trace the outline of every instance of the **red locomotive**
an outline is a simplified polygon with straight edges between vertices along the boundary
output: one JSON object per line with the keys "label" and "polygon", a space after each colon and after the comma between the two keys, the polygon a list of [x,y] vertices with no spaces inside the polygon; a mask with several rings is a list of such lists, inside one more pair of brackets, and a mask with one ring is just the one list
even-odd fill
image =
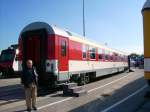
{"label": "red locomotive", "polygon": [[2,77],[13,77],[18,75],[18,68],[19,70],[18,66],[19,68],[18,63],[18,51],[19,53],[18,49],[18,45],[16,44],[14,45],[12,45],[6,49],[2,50],[0,57],[0,70],[2,73]]}

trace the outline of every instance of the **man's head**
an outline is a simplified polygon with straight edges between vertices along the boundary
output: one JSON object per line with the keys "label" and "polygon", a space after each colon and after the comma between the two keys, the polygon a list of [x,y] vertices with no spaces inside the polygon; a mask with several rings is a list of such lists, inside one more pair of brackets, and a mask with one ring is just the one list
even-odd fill
{"label": "man's head", "polygon": [[28,60],[27,62],[26,60],[27,66],[28,68],[32,68],[33,62],[32,64],[32,60]]}

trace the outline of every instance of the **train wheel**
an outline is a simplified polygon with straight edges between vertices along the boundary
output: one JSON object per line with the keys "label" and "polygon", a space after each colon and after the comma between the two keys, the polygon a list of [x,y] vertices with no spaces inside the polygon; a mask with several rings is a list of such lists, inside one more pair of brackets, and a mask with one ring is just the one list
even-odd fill
{"label": "train wheel", "polygon": [[80,76],[78,80],[78,84],[80,85],[84,85],[85,83],[85,79],[84,74],[80,74]]}
{"label": "train wheel", "polygon": [[79,85],[84,85],[88,83],[89,83],[89,75],[87,75],[84,73],[82,74],[80,74],[79,82],[78,80]]}
{"label": "train wheel", "polygon": [[85,78],[85,84],[89,83],[90,82],[89,75],[86,75]]}

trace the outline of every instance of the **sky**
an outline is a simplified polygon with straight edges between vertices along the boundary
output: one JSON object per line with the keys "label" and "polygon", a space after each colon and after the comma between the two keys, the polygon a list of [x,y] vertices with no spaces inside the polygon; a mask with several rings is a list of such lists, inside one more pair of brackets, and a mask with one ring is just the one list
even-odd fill
{"label": "sky", "polygon": [[[143,54],[143,32],[142,17],[141,10],[143,5],[146,0],[85,0],[85,20],[86,30],[85,28],[86,38],[95,41],[98,43],[107,44],[108,47],[120,50],[129,53],[136,53]],[[82,35],[82,0],[0,0],[0,50],[5,49],[12,44],[18,43],[18,38],[21,31],[25,26],[33,22],[40,21],[48,23],[63,28],[67,29],[78,34]]]}

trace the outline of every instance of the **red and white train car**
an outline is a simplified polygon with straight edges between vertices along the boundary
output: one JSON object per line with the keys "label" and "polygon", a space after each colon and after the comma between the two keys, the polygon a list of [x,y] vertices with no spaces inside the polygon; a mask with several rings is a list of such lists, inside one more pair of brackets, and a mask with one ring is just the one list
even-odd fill
{"label": "red and white train car", "polygon": [[39,74],[39,83],[42,83],[52,85],[58,84],[62,82],[69,81],[77,81],[81,83],[86,83],[90,81],[92,79],[101,76],[114,73],[125,70],[128,67],[127,56],[125,53],[109,48],[106,46],[99,44],[97,44],[88,40],[83,37],[71,32],[67,30],[61,29],[55,26],[52,26],[46,23],[42,22],[35,22],[28,25],[24,28],[20,34],[19,41],[19,59],[20,71],[23,70],[21,66],[26,67],[25,62],[29,59],[33,60],[34,64],[35,65]]}

